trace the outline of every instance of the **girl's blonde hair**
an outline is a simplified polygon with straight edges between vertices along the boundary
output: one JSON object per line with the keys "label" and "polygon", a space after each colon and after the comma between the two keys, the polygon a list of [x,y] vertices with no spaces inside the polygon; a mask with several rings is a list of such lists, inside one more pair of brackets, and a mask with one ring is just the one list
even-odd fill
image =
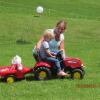
{"label": "girl's blonde hair", "polygon": [[50,40],[54,39],[54,35],[49,29],[45,31],[44,34],[44,40],[50,41]]}

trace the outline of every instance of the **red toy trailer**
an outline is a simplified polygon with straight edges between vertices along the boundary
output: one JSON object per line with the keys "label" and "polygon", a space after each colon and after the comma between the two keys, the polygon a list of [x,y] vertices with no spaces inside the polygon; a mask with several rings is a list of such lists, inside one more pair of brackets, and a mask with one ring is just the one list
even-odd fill
{"label": "red toy trailer", "polygon": [[23,66],[22,70],[18,70],[17,67],[17,66],[15,63],[14,65],[8,66],[4,66],[0,67],[0,78],[3,79],[8,83],[12,83],[17,79],[23,79],[26,74],[31,72],[32,70],[32,68],[28,68],[24,66]]}

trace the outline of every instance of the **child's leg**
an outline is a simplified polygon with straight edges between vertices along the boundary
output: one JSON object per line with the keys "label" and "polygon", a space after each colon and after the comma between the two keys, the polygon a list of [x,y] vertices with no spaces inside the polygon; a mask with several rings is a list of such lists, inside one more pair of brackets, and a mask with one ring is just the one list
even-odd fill
{"label": "child's leg", "polygon": [[60,64],[58,59],[50,57],[48,57],[44,60],[47,62],[50,62],[54,64],[57,68],[57,74],[61,69]]}
{"label": "child's leg", "polygon": [[57,75],[60,76],[67,76],[67,75],[63,70],[62,72],[61,67],[58,59],[50,57],[48,57],[44,60],[48,62],[54,63],[57,69]]}

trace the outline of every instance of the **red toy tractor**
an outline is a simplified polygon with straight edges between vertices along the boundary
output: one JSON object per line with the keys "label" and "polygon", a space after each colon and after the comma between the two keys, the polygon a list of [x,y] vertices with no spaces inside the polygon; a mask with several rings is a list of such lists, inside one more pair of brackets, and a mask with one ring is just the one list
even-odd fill
{"label": "red toy tractor", "polygon": [[[63,59],[62,56],[61,50],[59,53],[58,51],[57,58],[58,59],[59,59],[61,66],[64,70],[66,72],[70,74],[70,78],[73,79],[82,79],[84,76],[85,72],[83,68],[84,67],[83,64],[80,59],[76,58],[67,58]],[[53,66],[56,66],[51,63],[46,62],[42,61],[39,61],[39,57],[40,58],[38,54],[37,61],[37,62],[34,67],[34,77],[39,80],[44,80],[53,78],[51,77],[53,76],[57,76],[57,75],[56,72],[57,74],[55,67]]]}
{"label": "red toy tractor", "polygon": [[17,67],[17,66],[15,63],[14,65],[8,66],[4,66],[0,67],[0,78],[4,80],[8,83],[13,83],[15,80],[19,79],[23,79],[26,74],[32,72],[32,69],[30,68],[24,67],[24,65],[22,70],[18,70]]}

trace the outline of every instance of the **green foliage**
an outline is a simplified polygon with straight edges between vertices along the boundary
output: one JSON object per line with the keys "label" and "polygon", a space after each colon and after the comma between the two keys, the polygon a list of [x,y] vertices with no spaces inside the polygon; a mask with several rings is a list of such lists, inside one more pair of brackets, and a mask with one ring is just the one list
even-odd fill
{"label": "green foliage", "polygon": [[[16,55],[17,54],[21,56],[23,61],[23,64],[29,67],[33,67],[35,63],[35,61],[32,57],[32,50],[34,46],[37,42],[44,31],[45,29],[49,28],[53,28],[58,20],[63,19],[67,21],[68,23],[68,28],[66,32],[64,33],[65,35],[65,44],[66,54],[70,57],[77,57],[81,59],[86,67],[86,74],[84,79],[82,80],[74,80],[65,79],[61,80],[57,79],[48,81],[33,81],[29,82],[25,81],[17,82],[13,84],[6,84],[1,82],[0,85],[0,100],[29,100],[27,99],[34,100],[88,100],[99,100],[100,98],[99,94],[100,88],[100,72],[99,74],[100,68],[99,69],[100,63],[100,53],[99,55],[100,47],[100,12],[100,0],[54,0],[56,1],[50,0],[0,0],[0,65],[10,65],[12,57]],[[37,13],[35,11],[36,7],[40,5],[44,6],[44,12],[42,15],[38,17]],[[92,86],[95,85],[94,87]]]}

